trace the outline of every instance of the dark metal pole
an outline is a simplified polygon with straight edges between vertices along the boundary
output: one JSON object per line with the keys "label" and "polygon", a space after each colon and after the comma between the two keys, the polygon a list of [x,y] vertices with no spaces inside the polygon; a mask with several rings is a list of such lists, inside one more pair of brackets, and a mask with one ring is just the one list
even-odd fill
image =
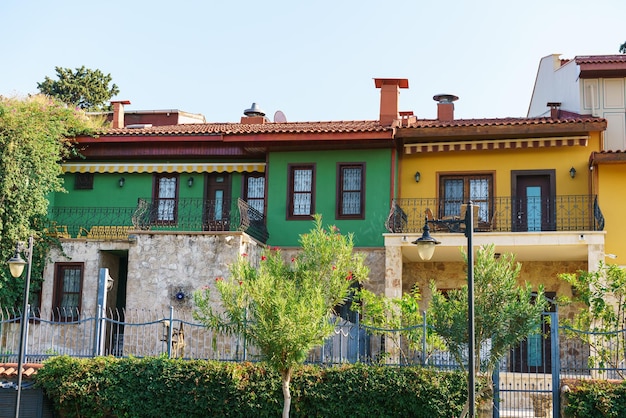
{"label": "dark metal pole", "polygon": [[28,242],[28,249],[27,260],[28,258],[27,275],[24,290],[24,295],[23,297],[24,301],[22,313],[20,335],[18,361],[17,372],[18,374],[17,379],[17,390],[15,412],[15,418],[19,418],[21,396],[24,358],[26,346],[26,336],[28,323],[30,314],[29,313],[29,292],[31,273],[33,246],[33,237],[30,235]]}
{"label": "dark metal pole", "polygon": [[474,301],[474,267],[473,242],[473,210],[474,206],[470,200],[466,209],[465,220],[467,243],[467,251],[468,271],[467,275],[468,283],[468,391],[469,417],[475,417],[475,329],[474,325],[475,320]]}

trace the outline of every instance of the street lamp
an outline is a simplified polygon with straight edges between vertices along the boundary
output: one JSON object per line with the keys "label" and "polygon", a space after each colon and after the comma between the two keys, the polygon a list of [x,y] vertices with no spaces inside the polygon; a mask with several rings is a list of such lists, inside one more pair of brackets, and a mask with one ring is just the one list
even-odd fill
{"label": "street lamp", "polygon": [[20,243],[16,243],[15,255],[7,262],[12,276],[16,279],[22,275],[25,265],[28,265],[23,298],[23,307],[21,321],[18,360],[17,370],[18,376],[16,401],[15,412],[15,418],[19,418],[23,371],[23,367],[25,351],[27,328],[29,317],[29,306],[28,302],[31,273],[33,246],[33,237],[30,236],[28,242],[28,248],[25,249],[28,261],[24,261],[20,254],[20,250],[24,250]]}
{"label": "street lamp", "polygon": [[[467,258],[468,268],[467,272],[468,288],[468,394],[469,414],[470,418],[475,416],[475,321],[474,298],[474,281],[473,238],[473,219],[474,205],[470,200],[466,206],[465,219],[458,222],[465,224],[465,235],[467,238]],[[436,245],[440,243],[429,235],[428,219],[426,219],[422,237],[412,242],[418,246],[418,253],[421,259],[427,261],[431,259]]]}
{"label": "street lamp", "polygon": [[418,253],[422,260],[427,261],[431,259],[434,253],[435,246],[441,243],[429,234],[430,229],[428,225],[428,220],[426,217],[425,222],[423,229],[423,233],[421,237],[411,243],[417,245]]}

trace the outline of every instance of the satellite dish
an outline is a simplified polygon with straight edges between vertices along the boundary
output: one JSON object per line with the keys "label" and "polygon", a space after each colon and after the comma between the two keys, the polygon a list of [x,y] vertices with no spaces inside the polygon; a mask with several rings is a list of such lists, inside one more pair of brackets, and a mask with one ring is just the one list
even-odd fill
{"label": "satellite dish", "polygon": [[273,119],[274,122],[287,122],[287,120],[285,114],[281,111],[279,110],[275,112]]}

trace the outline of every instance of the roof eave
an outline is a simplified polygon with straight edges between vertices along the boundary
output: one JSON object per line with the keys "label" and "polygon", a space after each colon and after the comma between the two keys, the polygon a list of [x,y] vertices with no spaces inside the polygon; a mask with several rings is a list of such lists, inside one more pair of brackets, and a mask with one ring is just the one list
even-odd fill
{"label": "roof eave", "polygon": [[460,140],[503,138],[514,138],[533,137],[545,135],[551,136],[582,135],[592,132],[600,132],[606,130],[606,121],[602,119],[597,121],[590,121],[571,123],[552,123],[521,125],[477,126],[418,127],[416,128],[397,128],[396,138],[402,139],[406,143],[410,143],[412,139],[417,141],[437,139],[442,141],[451,139]]}

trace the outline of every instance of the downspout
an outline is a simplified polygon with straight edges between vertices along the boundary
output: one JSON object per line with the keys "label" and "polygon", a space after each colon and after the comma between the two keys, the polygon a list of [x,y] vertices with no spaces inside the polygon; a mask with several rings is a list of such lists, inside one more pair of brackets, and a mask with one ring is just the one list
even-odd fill
{"label": "downspout", "polygon": [[[397,191],[395,190],[396,186],[396,177],[398,176],[397,169],[397,146],[391,149],[391,164],[390,187],[390,193],[389,206],[391,207],[393,201],[397,195]],[[395,140],[395,127],[393,130],[392,136]]]}

